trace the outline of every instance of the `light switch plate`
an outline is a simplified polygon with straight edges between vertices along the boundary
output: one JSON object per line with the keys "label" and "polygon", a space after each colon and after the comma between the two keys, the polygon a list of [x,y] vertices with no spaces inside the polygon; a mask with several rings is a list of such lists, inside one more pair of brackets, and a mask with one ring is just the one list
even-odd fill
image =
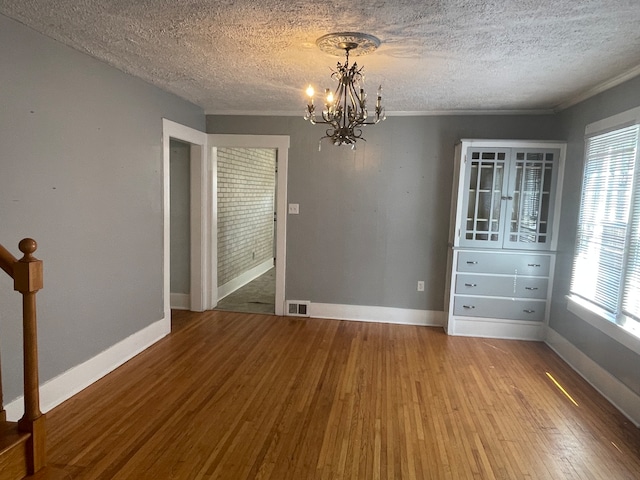
{"label": "light switch plate", "polygon": [[299,204],[295,203],[290,203],[288,207],[288,210],[289,214],[299,214]]}

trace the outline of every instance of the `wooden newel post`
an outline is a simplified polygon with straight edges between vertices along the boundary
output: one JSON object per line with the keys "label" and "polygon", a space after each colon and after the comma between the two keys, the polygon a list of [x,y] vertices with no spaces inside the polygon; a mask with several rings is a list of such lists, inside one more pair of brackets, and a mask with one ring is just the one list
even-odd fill
{"label": "wooden newel post", "polygon": [[37,250],[37,244],[35,240],[27,238],[19,242],[19,248],[24,256],[14,264],[14,289],[23,295],[23,338],[24,360],[24,400],[25,408],[24,415],[18,423],[21,430],[31,433],[31,456],[29,464],[30,473],[34,473],[45,465],[45,430],[44,415],[40,412],[37,337],[36,308],[36,294],[43,286],[43,269],[42,262],[31,255]]}

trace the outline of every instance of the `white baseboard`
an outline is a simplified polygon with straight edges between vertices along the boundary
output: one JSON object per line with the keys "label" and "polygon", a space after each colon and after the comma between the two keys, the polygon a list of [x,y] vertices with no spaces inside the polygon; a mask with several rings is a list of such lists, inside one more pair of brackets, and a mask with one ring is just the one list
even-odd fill
{"label": "white baseboard", "polygon": [[171,309],[182,310],[190,310],[190,298],[191,298],[189,294],[175,293],[170,293],[170,303]]}
{"label": "white baseboard", "polygon": [[547,328],[547,334],[546,343],[568,364],[632,422],[640,428],[640,396],[634,392],[591,359],[552,328]]}
{"label": "white baseboard", "polygon": [[[165,318],[154,323],[130,336],[90,359],[72,368],[40,386],[40,396],[41,410],[45,413],[63,402],[101,378],[170,333],[171,327],[171,318]],[[16,421],[24,414],[24,401],[22,395],[5,406],[8,420]]]}
{"label": "white baseboard", "polygon": [[544,338],[544,324],[540,322],[533,322],[495,319],[476,317],[455,317],[451,325],[453,329],[448,332],[450,335],[518,340],[523,340],[542,341]]}
{"label": "white baseboard", "polygon": [[223,285],[218,287],[218,301],[222,299],[266,272],[274,267],[274,259],[272,258],[245,272]]}
{"label": "white baseboard", "polygon": [[436,326],[440,327],[444,326],[446,317],[444,312],[386,307],[331,304],[319,303],[311,303],[309,307],[309,312],[311,317],[320,318],[398,324],[432,326]]}

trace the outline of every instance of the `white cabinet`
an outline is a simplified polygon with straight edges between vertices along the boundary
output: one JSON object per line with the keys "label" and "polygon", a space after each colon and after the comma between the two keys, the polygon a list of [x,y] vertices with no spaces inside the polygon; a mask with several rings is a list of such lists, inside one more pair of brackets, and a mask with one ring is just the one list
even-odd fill
{"label": "white cabinet", "polygon": [[560,205],[558,187],[562,184],[565,144],[560,142],[487,140],[463,140],[456,146],[450,238],[449,266],[445,302],[448,320],[447,329],[448,334],[507,338],[542,339],[547,321],[555,260],[556,235],[559,219]]}

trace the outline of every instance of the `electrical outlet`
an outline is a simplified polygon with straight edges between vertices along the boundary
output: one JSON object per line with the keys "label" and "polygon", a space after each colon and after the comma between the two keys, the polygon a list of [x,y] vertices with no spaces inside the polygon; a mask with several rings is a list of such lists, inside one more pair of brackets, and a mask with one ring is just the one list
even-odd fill
{"label": "electrical outlet", "polygon": [[424,281],[418,281],[417,284],[417,291],[421,291],[420,292],[424,291],[425,287]]}
{"label": "electrical outlet", "polygon": [[295,203],[290,203],[288,206],[288,210],[289,214],[299,214],[299,204]]}

